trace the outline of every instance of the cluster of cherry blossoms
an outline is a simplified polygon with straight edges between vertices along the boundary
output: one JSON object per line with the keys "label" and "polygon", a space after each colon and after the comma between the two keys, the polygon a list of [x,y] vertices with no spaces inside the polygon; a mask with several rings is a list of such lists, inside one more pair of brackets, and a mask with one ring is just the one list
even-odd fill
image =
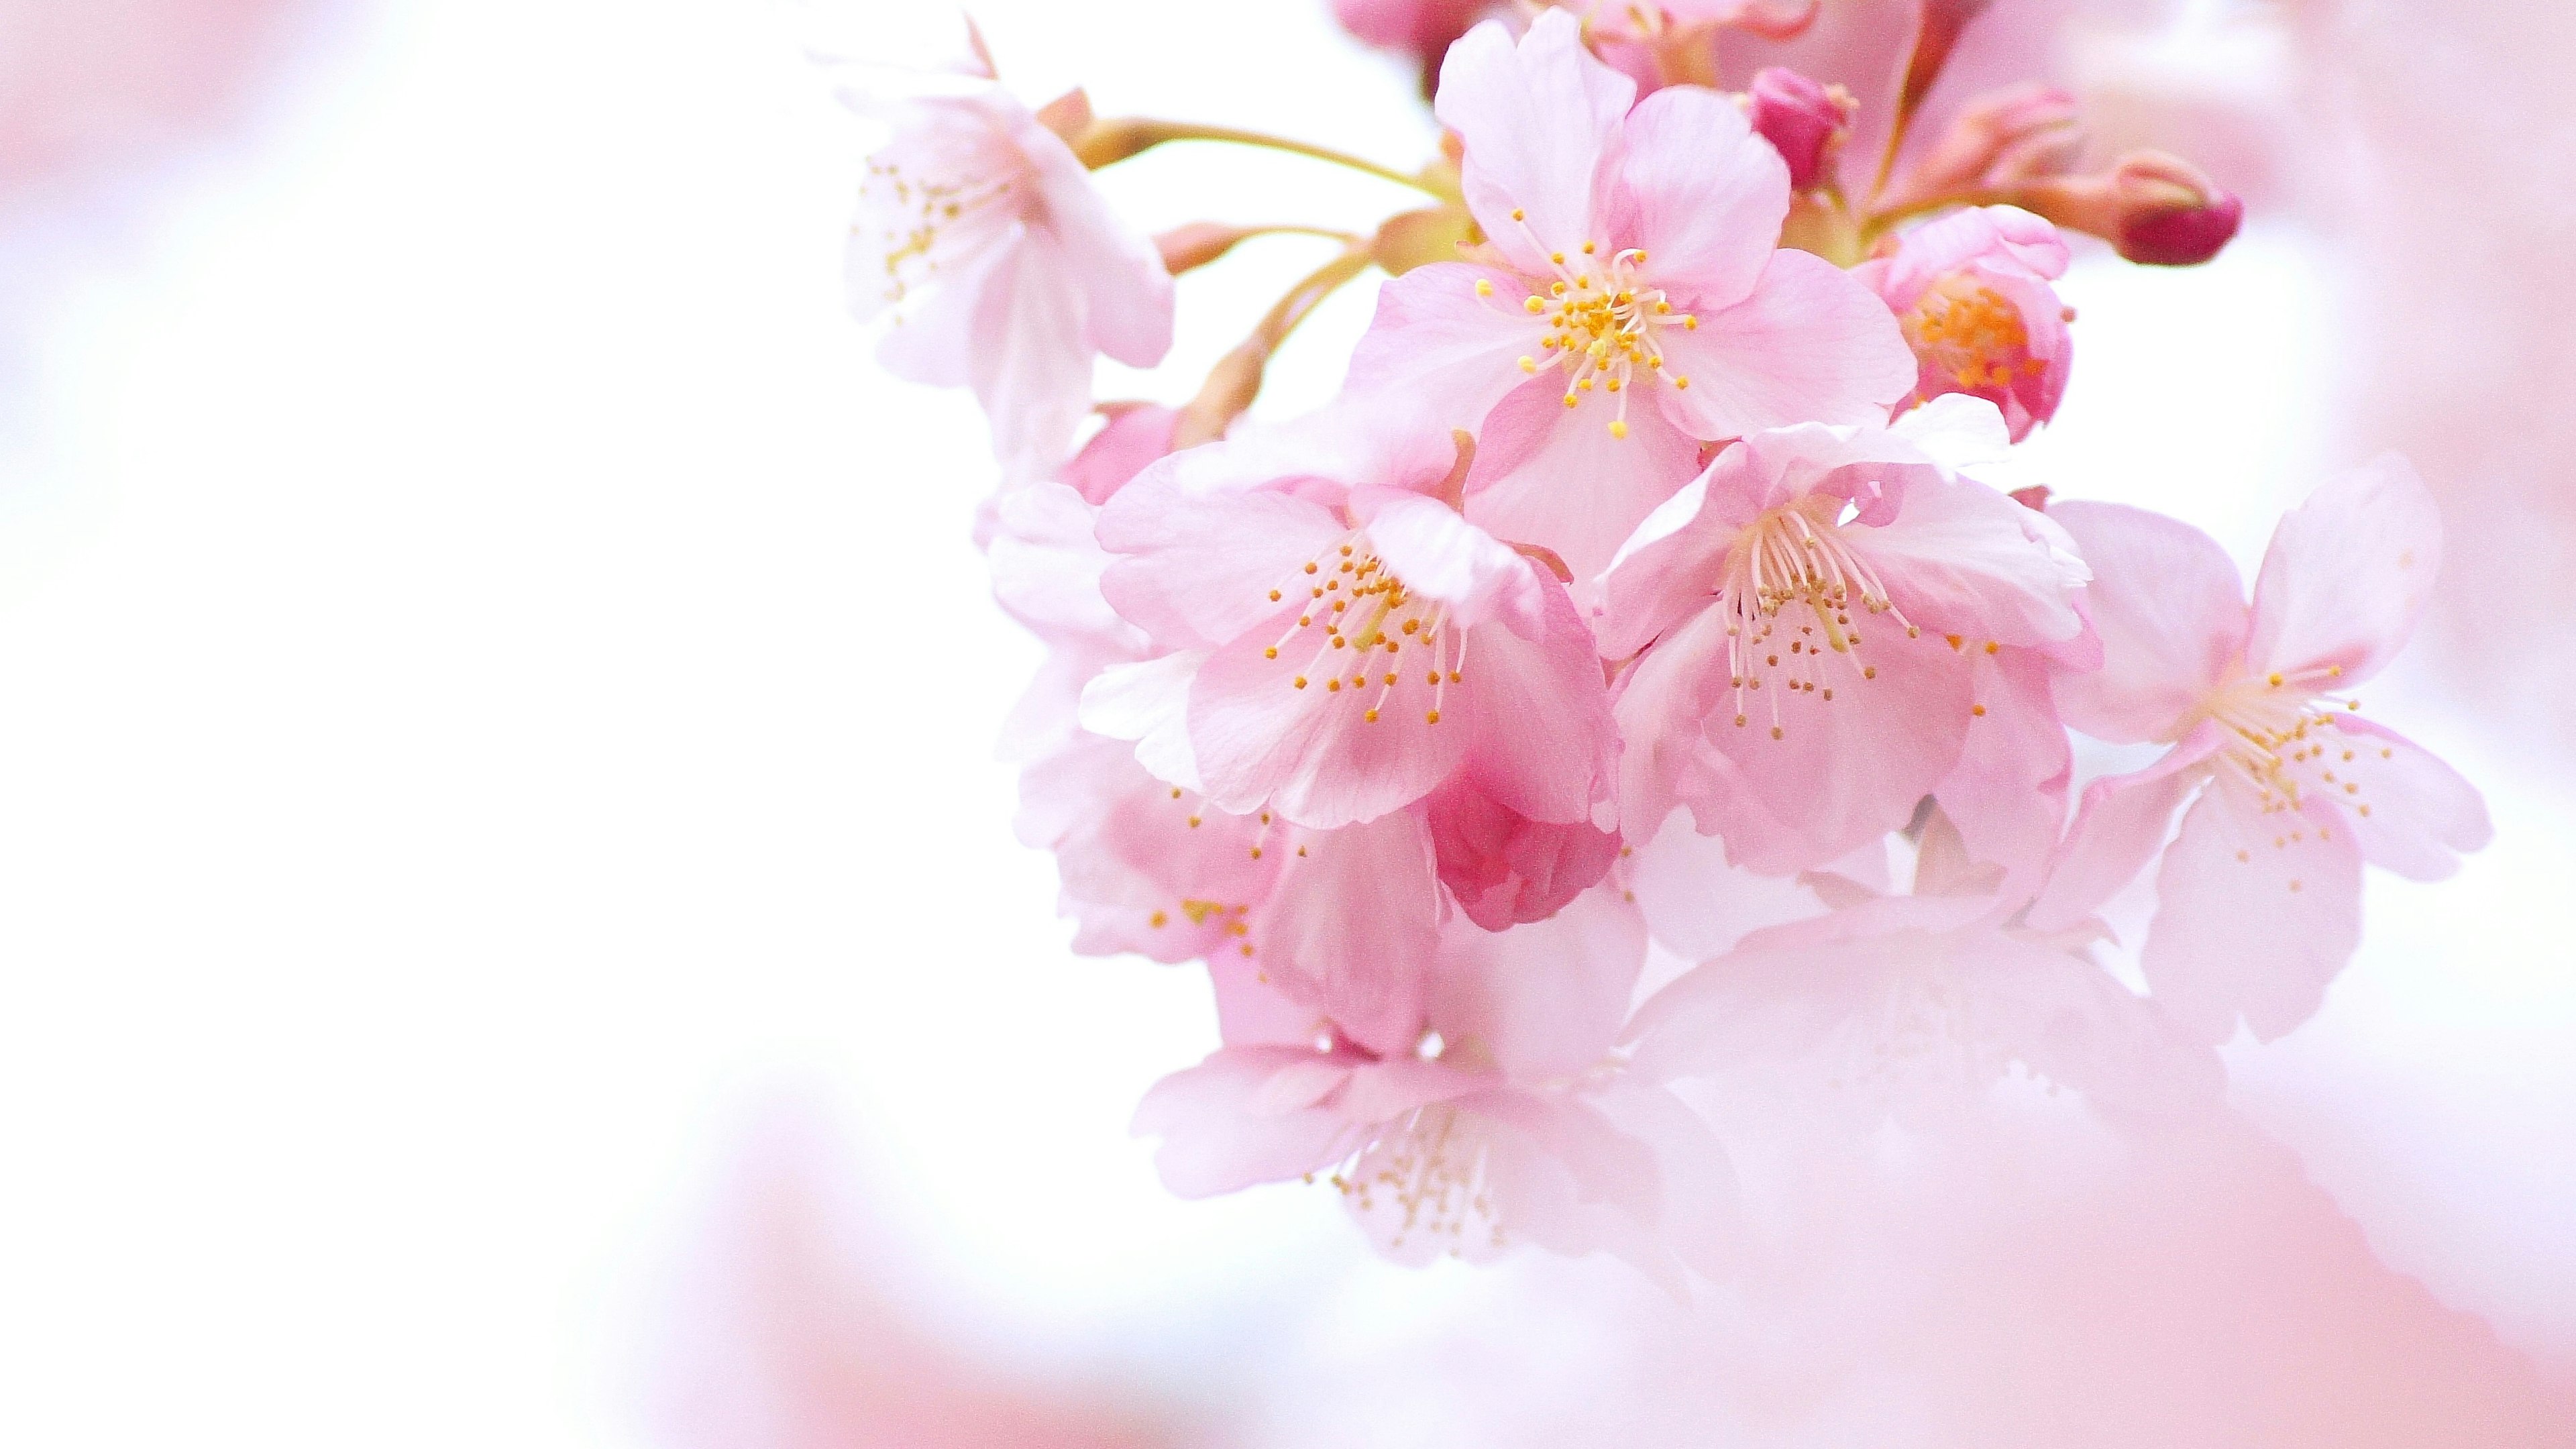
{"label": "cluster of cherry blossoms", "polygon": [[[2186,161],[2142,152],[2087,173],[2073,102],[2040,86],[1971,97],[1938,135],[1910,131],[1979,5],[1923,0],[1883,85],[1768,68],[1727,92],[1717,47],[1732,35],[1797,36],[1817,7],[1766,0],[1548,6],[1340,1],[1356,32],[1425,56],[1445,153],[1406,182],[1427,197],[1299,284],[1181,407],[1094,402],[1095,358],[1155,365],[1173,336],[1173,279],[1252,234],[1210,222],[1151,240],[1121,224],[1089,173],[1171,139],[1260,143],[1384,169],[1236,131],[1096,117],[1080,91],[1032,112],[989,66],[863,98],[893,129],[867,170],[851,283],[897,374],[976,391],[1005,477],[982,522],[998,598],[1050,651],[1010,736],[1025,761],[1021,837],[1056,854],[1077,951],[1201,963],[1214,983],[1221,1048],[1153,1088],[1136,1119],[1173,1191],[1202,1195],[1297,1177],[1332,1182],[1381,1248],[1401,1260],[1489,1256],[1519,1241],[1717,1274],[1742,1250],[1741,1136],[1859,1132],[1967,1104],[2008,1076],[2065,1087],[2114,1118],[2205,1084],[2240,1022],[2265,1039],[2301,1024],[2358,945],[2363,862],[2429,880],[2489,834],[2477,792],[2349,698],[2405,641],[2440,567],[2440,525],[2424,488],[2394,459],[2322,489],[2280,523],[2250,596],[2220,546],[2185,523],[2129,507],[2001,492],[1978,476],[2056,412],[2072,368],[2071,316],[2054,289],[2078,233],[2151,265],[2206,261],[2235,233],[2239,207]],[[1340,400],[1288,422],[1246,418],[1272,352],[1323,295],[1385,273]],[[2098,958],[2104,906],[2145,879],[2156,905],[2134,952],[2143,991]],[[2075,793],[2070,731],[2163,754]]]}

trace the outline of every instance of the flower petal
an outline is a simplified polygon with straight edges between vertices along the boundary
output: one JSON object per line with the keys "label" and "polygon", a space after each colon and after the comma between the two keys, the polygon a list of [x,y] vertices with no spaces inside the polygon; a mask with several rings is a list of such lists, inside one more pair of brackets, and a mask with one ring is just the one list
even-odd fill
{"label": "flower petal", "polygon": [[1365,1141],[1365,1130],[1329,1107],[1264,1111],[1256,1104],[1279,1072],[1315,1065],[1319,1055],[1305,1048],[1256,1046],[1223,1048],[1198,1065],[1163,1078],[1142,1098],[1131,1126],[1131,1135],[1161,1137],[1154,1160],[1168,1190],[1182,1197],[1206,1197],[1320,1170],[1344,1158]]}
{"label": "flower petal", "polygon": [[2223,549],[2199,530],[2162,515],[2121,505],[2077,501],[2051,505],[2047,514],[2072,536],[2094,576],[2086,591],[2088,615],[2103,645],[2104,663],[2099,672],[2061,677],[2056,690],[2059,708],[2071,726],[2100,738],[2125,744],[2163,738],[2229,675],[2246,637],[2247,613],[2240,576]]}
{"label": "flower petal", "polygon": [[1482,23],[1451,47],[1443,63],[1435,107],[1438,119],[1464,141],[1461,185],[1470,209],[1494,244],[1526,272],[1546,274],[1549,251],[1574,252],[1590,236],[1603,167],[1636,94],[1634,82],[1595,59],[1583,45],[1580,24],[1571,14],[1541,13],[1517,45],[1499,21]]}
{"label": "flower petal", "polygon": [[1697,462],[1697,446],[1650,406],[1629,409],[1626,437],[1614,436],[1608,427],[1613,413],[1596,397],[1571,410],[1563,405],[1563,383],[1555,373],[1543,373],[1510,394],[1492,413],[1468,485],[1468,519],[1501,539],[1543,546],[1557,553],[1587,591],[1641,521],[1692,478]]}
{"label": "flower petal", "polygon": [[1913,391],[1919,368],[1892,314],[1877,296],[1831,263],[1800,250],[1775,252],[1752,293],[1740,302],[1697,315],[1697,329],[1658,328],[1667,377],[1689,378],[1689,387],[1655,386],[1654,394],[1678,427],[1702,440],[1719,440],[1803,422],[1881,425],[1890,406]]}
{"label": "flower petal", "polygon": [[1457,932],[1432,991],[1428,1017],[1452,1048],[1471,1041],[1506,1075],[1521,1082],[1575,1076],[1599,1064],[1615,1045],[1644,965],[1647,937],[1641,916],[1614,886],[1588,890],[1552,918],[1499,932]]}
{"label": "flower petal", "polygon": [[2410,464],[2394,454],[2384,456],[2351,477],[2323,487],[2279,522],[2257,581],[2246,657],[2251,670],[2297,673],[2335,668],[2340,686],[2355,685],[2378,671],[2407,640],[2440,572],[2443,538],[2438,508]]}
{"label": "flower petal", "polygon": [[2335,724],[2346,737],[2332,767],[2338,782],[2348,787],[2342,804],[2360,841],[2364,859],[2411,879],[2428,881],[2446,878],[2458,868],[2457,854],[2480,850],[2492,840],[2493,830],[2482,797],[2473,785],[2433,754],[2385,727],[2352,714],[2336,715]]}
{"label": "flower petal", "polygon": [[1642,269],[1652,285],[1667,291],[1677,304],[1716,310],[1740,301],[1752,291],[1777,246],[1790,198],[1788,169],[1772,146],[1754,137],[1741,108],[1716,92],[1696,85],[1660,89],[1637,105],[1628,118],[1619,172],[1622,221],[1616,240],[1647,252]]}
{"label": "flower petal", "polygon": [[1183,486],[1176,475],[1196,463],[1195,449],[1152,465],[1102,508],[1097,534],[1102,547],[1119,556],[1105,568],[1101,587],[1112,607],[1167,648],[1211,648],[1228,642],[1278,612],[1280,604],[1270,596],[1338,543],[1348,531],[1330,510],[1278,490],[1205,490]]}
{"label": "flower petal", "polygon": [[[1352,356],[1345,385],[1346,394],[1401,399],[1407,409],[1431,425],[1480,431],[1491,409],[1526,379],[1517,359],[1537,352],[1547,324],[1519,309],[1530,285],[1511,272],[1446,261],[1417,268],[1382,284],[1373,321]],[[1477,293],[1479,281],[1494,289],[1490,298]]]}
{"label": "flower petal", "polygon": [[2226,737],[2222,726],[2207,722],[2145,770],[2094,780],[2084,792],[2073,825],[2054,853],[2048,880],[2026,917],[2032,929],[2050,933],[2067,929],[2088,918],[2139,876],[2164,845],[2175,812],[2207,776],[2198,767],[2221,748]]}
{"label": "flower petal", "polygon": [[2327,986],[2360,944],[2362,858],[2357,837],[2333,808],[2313,802],[2299,812],[2268,813],[2223,778],[2185,814],[2181,833],[2167,850],[2157,883],[2159,906],[2139,961],[2153,995],[2184,1029],[2204,1041],[2220,1045],[2233,1036],[2240,1013],[2258,1040],[2272,1041],[2301,1025],[2318,1009]]}
{"label": "flower petal", "polygon": [[2083,632],[2085,622],[2073,603],[2089,575],[2070,538],[2045,516],[1982,484],[1934,475],[1910,478],[1897,515],[1883,526],[1845,528],[1840,535],[1878,571],[1891,598],[1915,624],[1975,641],[2027,646],[2071,640]]}

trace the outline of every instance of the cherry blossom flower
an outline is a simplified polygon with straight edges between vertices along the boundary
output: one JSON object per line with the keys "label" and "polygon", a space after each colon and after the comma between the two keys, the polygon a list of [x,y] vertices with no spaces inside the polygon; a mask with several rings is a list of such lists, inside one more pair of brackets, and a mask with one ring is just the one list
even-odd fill
{"label": "cherry blossom flower", "polygon": [[1994,206],[1959,210],[1906,233],[1893,256],[1865,263],[1852,274],[1881,296],[1894,311],[1920,366],[1917,400],[1957,392],[1984,398],[2003,410],[2015,442],[2055,414],[2067,382],[2072,350],[2067,311],[2049,284],[2065,272],[2071,256],[2050,222],[2014,207]]}
{"label": "cherry blossom flower", "polygon": [[1350,370],[1353,391],[1401,399],[1441,425],[1478,431],[1481,450],[1467,500],[1468,518],[1500,536],[1553,549],[1584,582],[1605,566],[1627,532],[1696,469],[1698,443],[1804,421],[1875,424],[1913,385],[1916,368],[1884,304],[1835,266],[1804,252],[1776,250],[1789,198],[1787,169],[1731,102],[1698,86],[1664,89],[1630,110],[1635,84],[1589,55],[1574,17],[1554,10],[1538,17],[1518,45],[1499,24],[1479,26],[1450,51],[1437,104],[1440,119],[1463,138],[1465,200],[1491,242],[1483,261],[1425,265],[1389,282]]}
{"label": "cherry blossom flower", "polygon": [[[2344,692],[2373,677],[2404,644],[2440,570],[2440,517],[2413,470],[2393,457],[2320,490],[2278,525],[2248,608],[2233,563],[2207,536],[2168,518],[2119,505],[2072,503],[2052,509],[2097,570],[2091,605],[2107,658],[2099,674],[2057,680],[2057,698],[2069,724],[2108,741],[2165,743],[2172,749],[2145,770],[2092,783],[2031,921],[2044,928],[2089,913],[2162,852],[2156,908],[2139,960],[2153,993],[2183,1021],[2211,1041],[2230,1037],[2240,1014],[2260,1039],[2278,1038],[2308,1018],[2359,941],[2361,868],[2366,859],[2414,879],[2440,879],[2492,835],[2478,792],[2429,752],[2359,714]],[[2170,820],[2188,800],[2179,836],[2165,845]]]}
{"label": "cherry blossom flower", "polygon": [[887,320],[879,358],[889,370],[916,383],[971,387],[986,411],[1007,482],[1041,478],[1062,461],[1090,404],[1093,362],[1101,353],[1138,367],[1157,364],[1171,345],[1174,305],[1173,284],[1152,241],[1120,224],[1067,143],[995,81],[988,66],[887,91],[848,87],[845,101],[891,122],[893,137],[869,157],[848,252],[850,302],[862,321]]}
{"label": "cherry blossom flower", "polygon": [[1612,1055],[1644,957],[1645,935],[1633,911],[1606,887],[1589,893],[1550,921],[1496,934],[1458,923],[1420,965],[1428,985],[1413,1035],[1397,1050],[1369,1050],[1267,983],[1246,963],[1214,963],[1224,1046],[1199,1065],[1162,1080],[1138,1108],[1135,1132],[1161,1138],[1156,1160],[1168,1187],[1186,1197],[1226,1193],[1260,1183],[1327,1174],[1378,1248],[1400,1262],[1420,1264],[1445,1254],[1484,1262],[1525,1240],[1564,1254],[1608,1250],[1664,1277],[1715,1247],[1731,1204],[1730,1179],[1718,1144],[1676,1098],[1628,1077]]}
{"label": "cherry blossom flower", "polygon": [[1499,804],[1533,822],[1588,821],[1608,792],[1613,727],[1591,638],[1561,583],[1543,566],[1463,519],[1452,504],[1466,452],[1402,419],[1353,407],[1306,425],[1308,444],[1336,435],[1346,447],[1338,459],[1288,457],[1240,439],[1177,455],[1148,469],[1103,509],[1097,537],[1117,558],[1102,577],[1107,599],[1167,656],[1092,686],[1097,695],[1125,694],[1147,768],[1237,814],[1269,809],[1290,822],[1319,830],[1368,821],[1407,806],[1462,773]]}
{"label": "cherry blossom flower", "polygon": [[1783,158],[1793,191],[1804,192],[1827,181],[1832,158],[1847,135],[1858,104],[1846,89],[1823,84],[1789,69],[1774,66],[1756,73],[1746,93],[1747,115],[1753,130],[1773,145]]}
{"label": "cherry blossom flower", "polygon": [[1640,1008],[1631,1027],[1635,1070],[1660,1080],[1716,1076],[1744,1092],[1785,1092],[1828,1104],[1849,1128],[1867,1131],[1890,1117],[1917,1126],[1972,1109],[2006,1078],[2036,1079],[2078,1091],[2112,1115],[2166,1119],[2216,1104],[2223,1081],[2215,1055],[2088,958],[2089,929],[2049,935],[2005,923],[2010,898],[1996,896],[1947,817],[1935,812],[1923,833],[1908,894],[1885,894],[1833,881],[1837,910],[1751,932],[1736,947],[1669,984]]}
{"label": "cherry blossom flower", "polygon": [[1605,657],[1640,656],[1623,681],[1616,711],[1625,743],[1620,790],[1624,818],[1660,821],[1674,802],[1686,803],[1739,861],[1773,874],[1822,864],[1900,826],[1959,763],[1981,705],[1972,658],[2010,648],[2053,647],[2082,664],[2088,646],[2076,599],[2087,574],[2068,537],[2045,516],[1955,472],[1955,466],[2001,453],[2005,428],[1992,406],[1970,398],[1942,398],[1883,429],[1808,425],[1756,434],[1722,451],[1706,471],[1642,525],[1608,574],[1599,636]]}

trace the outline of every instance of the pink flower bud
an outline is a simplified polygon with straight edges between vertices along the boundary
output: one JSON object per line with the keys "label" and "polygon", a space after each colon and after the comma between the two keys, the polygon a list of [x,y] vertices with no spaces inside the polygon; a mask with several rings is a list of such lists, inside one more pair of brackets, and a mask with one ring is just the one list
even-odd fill
{"label": "pink flower bud", "polygon": [[1362,41],[1380,48],[1407,52],[1435,65],[1450,45],[1490,9],[1493,0],[1334,0],[1334,12],[1345,29]]}
{"label": "pink flower bud", "polygon": [[[2243,217],[2242,199],[2218,187],[2195,168],[2163,153],[2146,152],[2124,159],[2114,171],[2114,185],[2124,201],[2114,242],[2119,254],[2136,263],[2173,266],[2197,265],[2213,259],[2237,233]],[[2176,192],[2188,193],[2192,199],[2177,199]]]}
{"label": "pink flower bud", "polygon": [[1783,67],[1770,67],[1754,75],[1748,95],[1748,113],[1753,129],[1776,147],[1788,165],[1793,190],[1806,191],[1817,185],[1839,143],[1846,134],[1858,103],[1842,86],[1828,86]]}
{"label": "pink flower bud", "polygon": [[2107,171],[2087,176],[2047,179],[2009,193],[2011,200],[2067,228],[2087,232],[2109,241],[2124,258],[2144,264],[2178,266],[2208,262],[2232,239],[2242,222],[2242,200],[2222,189],[2191,163],[2166,153],[2140,150],[2124,157]]}

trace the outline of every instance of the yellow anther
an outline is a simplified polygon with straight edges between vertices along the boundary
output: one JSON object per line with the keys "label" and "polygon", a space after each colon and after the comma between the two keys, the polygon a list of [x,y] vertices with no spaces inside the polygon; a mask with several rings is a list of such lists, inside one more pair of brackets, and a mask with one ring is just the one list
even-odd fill
{"label": "yellow anther", "polygon": [[1629,430],[1625,421],[1614,419],[1608,424],[1608,429],[1613,438],[1623,440],[1628,436]]}
{"label": "yellow anther", "polygon": [[1494,295],[1494,287],[1489,279],[1480,278],[1475,281],[1475,293],[1481,298],[1488,298]]}

